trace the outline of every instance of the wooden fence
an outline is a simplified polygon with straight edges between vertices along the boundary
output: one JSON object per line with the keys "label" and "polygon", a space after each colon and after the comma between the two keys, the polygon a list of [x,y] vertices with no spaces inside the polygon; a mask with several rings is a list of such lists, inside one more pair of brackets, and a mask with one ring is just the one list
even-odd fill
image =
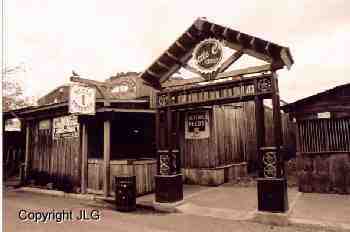
{"label": "wooden fence", "polygon": [[298,151],[303,152],[327,152],[332,151],[343,152],[347,151],[350,152],[350,119],[343,118],[345,119],[333,119],[331,120],[327,119],[307,120],[298,122],[298,132],[299,147]]}

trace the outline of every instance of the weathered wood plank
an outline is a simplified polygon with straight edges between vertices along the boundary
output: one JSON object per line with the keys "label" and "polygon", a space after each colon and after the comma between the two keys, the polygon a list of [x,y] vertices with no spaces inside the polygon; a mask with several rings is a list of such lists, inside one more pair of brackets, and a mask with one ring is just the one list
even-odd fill
{"label": "weathered wood plank", "polygon": [[103,147],[104,167],[103,185],[104,195],[107,196],[108,196],[110,188],[110,144],[110,133],[111,123],[109,120],[105,120],[107,121],[104,121],[104,143]]}

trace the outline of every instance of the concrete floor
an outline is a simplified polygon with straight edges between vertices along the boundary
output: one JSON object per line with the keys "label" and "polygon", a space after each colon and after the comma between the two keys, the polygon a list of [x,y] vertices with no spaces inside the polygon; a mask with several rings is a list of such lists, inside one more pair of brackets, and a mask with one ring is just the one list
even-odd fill
{"label": "concrete floor", "polygon": [[[305,231],[303,232],[320,231],[311,228],[279,227],[266,225],[245,221],[238,221],[215,217],[182,213],[158,213],[152,210],[140,209],[136,211],[128,213],[123,213],[108,209],[95,207],[90,207],[94,203],[84,200],[70,199],[20,191],[18,190],[6,190],[4,193],[4,214],[3,227],[4,231],[34,231],[41,232],[48,231],[53,232],[57,231],[61,232],[78,231],[86,232],[121,231],[151,231],[155,232],[172,231],[189,231],[194,232],[199,231],[203,232],[216,231],[230,231],[241,232],[245,231],[254,232],[262,231],[267,232],[277,231],[286,232]],[[54,221],[50,221],[47,223],[36,223],[32,221],[22,221],[19,217],[19,213],[22,208],[30,212],[47,212],[55,210],[57,212],[61,210],[72,211],[74,216],[78,215],[80,209],[89,212],[96,209],[100,216],[100,220],[90,220],[80,221],[75,219],[58,223]],[[205,188],[195,192],[195,188],[190,188],[191,196],[194,201],[198,204],[204,204],[207,202],[216,202],[221,199],[211,200],[218,188],[212,188],[209,190]],[[200,194],[209,194],[207,199],[201,199]],[[220,189],[226,191],[224,186]],[[244,198],[244,190],[241,197]],[[216,205],[220,207],[225,205]]]}

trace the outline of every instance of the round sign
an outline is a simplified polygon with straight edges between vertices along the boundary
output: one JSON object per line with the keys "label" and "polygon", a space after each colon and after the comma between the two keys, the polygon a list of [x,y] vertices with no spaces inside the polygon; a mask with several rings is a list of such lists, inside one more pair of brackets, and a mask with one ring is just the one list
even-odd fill
{"label": "round sign", "polygon": [[201,72],[208,73],[216,70],[218,67],[222,59],[223,53],[222,45],[221,45],[220,41],[219,41],[215,39],[207,39],[205,40],[204,40],[195,47],[193,54],[194,60],[197,67]]}

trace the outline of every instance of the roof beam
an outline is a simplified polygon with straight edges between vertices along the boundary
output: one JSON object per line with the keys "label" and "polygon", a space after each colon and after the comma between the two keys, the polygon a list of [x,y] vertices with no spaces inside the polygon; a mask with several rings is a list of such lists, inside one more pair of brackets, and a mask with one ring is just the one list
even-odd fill
{"label": "roof beam", "polygon": [[174,42],[176,43],[176,45],[184,51],[187,52],[187,49],[178,41]]}
{"label": "roof beam", "polygon": [[167,51],[166,54],[177,62],[177,64],[176,64],[160,79],[159,80],[160,83],[162,83],[169,79],[170,76],[174,73],[190,59],[192,55],[192,52],[190,51],[188,51],[186,55],[185,55],[180,59],[178,59],[172,55],[172,54]]}
{"label": "roof beam", "polygon": [[267,55],[260,53],[257,52],[251,49],[245,48],[243,48],[243,46],[239,44],[230,42],[226,40],[225,41],[225,45],[230,48],[236,50],[240,50],[244,52],[244,53],[254,57],[258,59],[263,60],[266,62],[271,63],[273,62],[272,58]]}
{"label": "roof beam", "polygon": [[242,76],[240,75],[259,73],[271,71],[273,70],[273,66],[270,64],[265,64],[267,65],[254,66],[246,68],[234,70],[232,71],[221,73],[218,74],[215,79],[220,79],[229,77]]}
{"label": "roof beam", "polygon": [[244,54],[242,50],[238,50],[240,51],[237,51],[230,56],[220,67],[218,71],[219,73],[223,72],[227,69],[236,61]]}
{"label": "roof beam", "polygon": [[169,67],[169,66],[165,64],[160,61],[157,61],[157,64],[162,67],[168,70],[172,67]]}
{"label": "roof beam", "polygon": [[192,41],[196,41],[196,40],[193,35],[189,32],[186,32],[186,34]]}

